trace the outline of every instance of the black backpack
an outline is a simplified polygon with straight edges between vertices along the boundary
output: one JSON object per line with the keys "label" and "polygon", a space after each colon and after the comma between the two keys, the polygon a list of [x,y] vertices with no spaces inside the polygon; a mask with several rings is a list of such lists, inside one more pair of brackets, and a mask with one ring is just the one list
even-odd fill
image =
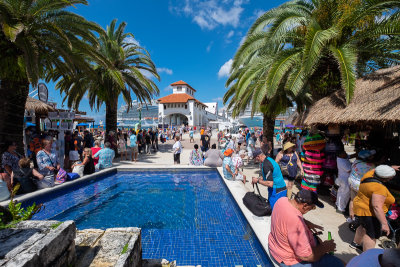
{"label": "black backpack", "polygon": [[[255,183],[258,193],[257,195],[255,192],[247,192],[243,198],[243,202],[246,207],[255,215],[260,217],[263,216],[270,216],[272,212],[272,209],[267,199],[261,196],[257,183],[256,185]],[[253,187],[254,189],[254,185],[253,183]]]}

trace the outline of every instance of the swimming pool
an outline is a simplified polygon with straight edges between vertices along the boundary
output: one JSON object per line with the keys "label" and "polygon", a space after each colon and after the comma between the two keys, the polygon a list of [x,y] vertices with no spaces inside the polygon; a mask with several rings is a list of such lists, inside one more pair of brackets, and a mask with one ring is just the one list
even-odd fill
{"label": "swimming pool", "polygon": [[142,227],[142,237],[143,259],[150,259],[164,258],[170,260],[176,260],[178,265],[227,266],[241,265],[246,266],[273,266],[254,233],[227,189],[216,170],[177,170],[175,171],[120,171],[116,174],[106,175],[79,185],[68,188],[65,192],[40,196],[27,202],[44,203],[47,208],[35,215],[33,219],[75,220],[78,229],[97,228],[103,229],[113,227]]}

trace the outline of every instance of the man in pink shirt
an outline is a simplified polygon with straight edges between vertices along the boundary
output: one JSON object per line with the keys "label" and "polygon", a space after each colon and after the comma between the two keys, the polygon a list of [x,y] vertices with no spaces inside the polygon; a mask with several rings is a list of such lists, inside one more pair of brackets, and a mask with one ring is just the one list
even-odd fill
{"label": "man in pink shirt", "polygon": [[333,240],[327,241],[322,241],[313,236],[313,231],[323,230],[323,227],[314,224],[304,219],[303,215],[317,207],[323,208],[323,204],[319,201],[316,193],[302,189],[297,194],[293,200],[286,197],[280,198],[276,203],[271,216],[271,231],[268,240],[269,251],[274,260],[282,267],[290,266],[301,267],[314,267],[318,266],[329,267],[339,267],[344,266],[340,259],[327,253],[335,250],[336,246]]}

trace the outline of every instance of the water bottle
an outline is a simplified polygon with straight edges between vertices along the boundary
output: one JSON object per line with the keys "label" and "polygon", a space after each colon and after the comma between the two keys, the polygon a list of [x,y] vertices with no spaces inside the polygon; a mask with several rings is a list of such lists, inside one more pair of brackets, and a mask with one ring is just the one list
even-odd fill
{"label": "water bottle", "polygon": [[[330,231],[328,231],[328,240],[332,240],[332,236]],[[328,253],[331,255],[332,255],[335,253],[332,251]]]}

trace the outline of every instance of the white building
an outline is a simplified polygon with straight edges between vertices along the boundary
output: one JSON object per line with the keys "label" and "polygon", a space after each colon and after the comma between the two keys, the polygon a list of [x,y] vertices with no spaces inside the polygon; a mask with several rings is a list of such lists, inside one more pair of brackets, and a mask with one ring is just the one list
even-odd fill
{"label": "white building", "polygon": [[210,107],[196,99],[194,96],[196,90],[182,80],[171,84],[173,89],[173,93],[167,96],[158,99],[159,107],[159,123],[167,124],[170,126],[178,126],[184,124],[192,127],[194,126],[199,127],[208,125],[210,121],[214,121],[218,119],[217,108],[217,103],[210,103]]}

